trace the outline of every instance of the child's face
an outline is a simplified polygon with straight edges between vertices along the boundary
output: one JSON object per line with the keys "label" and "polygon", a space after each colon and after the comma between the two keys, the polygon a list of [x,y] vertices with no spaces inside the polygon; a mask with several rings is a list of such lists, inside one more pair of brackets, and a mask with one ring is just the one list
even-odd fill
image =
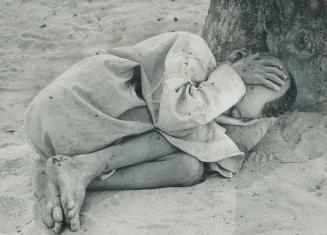
{"label": "child's face", "polygon": [[241,101],[231,108],[230,115],[236,118],[252,119],[255,118],[262,118],[262,111],[265,104],[283,96],[290,87],[290,79],[286,79],[285,84],[281,87],[280,91],[274,91],[260,85],[246,85],[247,90]]}

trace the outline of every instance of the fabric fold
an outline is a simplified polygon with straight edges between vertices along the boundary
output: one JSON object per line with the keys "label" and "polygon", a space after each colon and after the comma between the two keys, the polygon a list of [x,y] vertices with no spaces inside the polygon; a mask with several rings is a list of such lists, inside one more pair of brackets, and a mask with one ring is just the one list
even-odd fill
{"label": "fabric fold", "polygon": [[[225,133],[225,129],[216,124],[214,119],[239,101],[245,93],[245,86],[240,78],[230,65],[223,65],[216,69],[216,62],[207,44],[200,36],[185,32],[164,33],[132,46],[122,47],[110,50],[108,54],[89,57],[77,63],[65,72],[37,95],[26,111],[25,131],[34,146],[47,156],[58,154],[74,156],[99,151],[126,138],[157,130],[174,146],[204,162],[216,162],[236,156],[243,155],[236,145]],[[227,169],[225,161],[225,169],[236,173],[236,168]]]}

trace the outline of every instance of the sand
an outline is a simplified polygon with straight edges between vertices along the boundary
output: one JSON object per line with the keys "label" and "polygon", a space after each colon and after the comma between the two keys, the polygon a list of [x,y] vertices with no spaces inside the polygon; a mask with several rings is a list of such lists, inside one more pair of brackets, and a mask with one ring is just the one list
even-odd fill
{"label": "sand", "polygon": [[[66,229],[63,234],[239,234],[327,234],[327,179],[326,132],[327,121],[326,114],[310,113],[296,113],[281,120],[256,149],[257,153],[251,155],[240,173],[232,179],[225,179],[214,177],[201,184],[186,188],[170,188],[150,190],[98,192],[88,194],[82,214],[82,231],[73,233]],[[0,234],[49,234],[34,216],[31,177],[33,162],[36,156],[24,140],[23,125],[23,116],[26,106],[40,90],[74,63],[87,56],[104,53],[110,48],[135,43],[154,35],[164,32],[183,30],[200,34],[209,5],[209,0],[177,0],[173,1],[155,0],[138,1],[134,0],[92,0],[84,1],[62,0],[58,1],[36,0],[27,0],[27,4],[21,4],[20,0],[2,0],[0,4],[0,95]]]}

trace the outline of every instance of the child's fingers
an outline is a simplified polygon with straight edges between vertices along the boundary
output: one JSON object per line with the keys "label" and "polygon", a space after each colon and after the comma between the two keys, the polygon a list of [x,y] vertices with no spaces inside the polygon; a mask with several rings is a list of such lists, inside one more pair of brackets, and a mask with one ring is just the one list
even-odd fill
{"label": "child's fingers", "polygon": [[266,72],[267,73],[275,74],[275,75],[284,80],[287,78],[287,75],[281,70],[279,68],[266,66],[259,66],[259,69]]}
{"label": "child's fingers", "polygon": [[265,66],[269,66],[276,67],[282,70],[282,68],[281,64],[276,61],[272,59],[258,59],[260,60],[256,60],[256,64]]}
{"label": "child's fingers", "polygon": [[270,89],[274,91],[280,91],[280,87],[266,78],[262,76],[261,76],[257,79],[260,79],[260,84],[261,84],[268,88],[269,89]]}
{"label": "child's fingers", "polygon": [[286,85],[285,84],[285,82],[280,78],[276,75],[271,73],[265,73],[263,76],[263,77],[276,84],[280,86]]}

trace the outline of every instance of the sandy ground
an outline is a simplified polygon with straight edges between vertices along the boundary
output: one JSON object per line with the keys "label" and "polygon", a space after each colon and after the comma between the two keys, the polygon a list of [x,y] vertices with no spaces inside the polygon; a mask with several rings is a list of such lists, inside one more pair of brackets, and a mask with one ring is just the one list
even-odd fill
{"label": "sandy ground", "polygon": [[[86,1],[68,0],[53,1],[41,0],[27,0],[26,5],[17,0],[1,0],[0,5],[0,98],[0,234],[47,234],[43,227],[34,221],[31,176],[35,155],[25,142],[23,131],[23,116],[25,108],[37,92],[77,61],[87,56],[104,53],[112,47],[135,43],[151,36],[164,32],[183,30],[200,34],[209,5],[209,0],[175,0],[171,1],[159,0],[109,0],[90,0]],[[74,234],[247,234],[306,234],[319,235],[327,234],[327,158],[325,150],[327,120],[325,115],[314,114],[305,121],[306,115],[300,114],[300,123],[309,123],[315,117],[316,123],[304,127],[299,138],[288,152],[279,158],[260,157],[255,156],[248,161],[241,173],[231,180],[216,178],[212,178],[197,186],[186,188],[170,188],[153,190],[104,192],[88,194],[83,213],[83,224],[81,232]],[[288,140],[284,137],[297,135],[296,126],[289,132],[282,132],[283,139],[268,151],[274,152]],[[71,234],[67,228],[63,234]],[[291,161],[284,160],[291,155]]]}

